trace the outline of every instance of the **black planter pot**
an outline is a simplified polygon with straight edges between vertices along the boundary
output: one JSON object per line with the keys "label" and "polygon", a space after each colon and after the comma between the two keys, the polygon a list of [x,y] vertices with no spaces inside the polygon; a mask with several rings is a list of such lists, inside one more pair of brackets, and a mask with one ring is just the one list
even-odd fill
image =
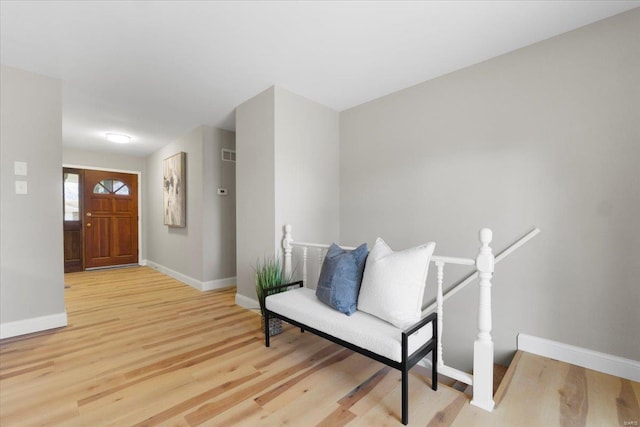
{"label": "black planter pot", "polygon": [[[283,332],[283,329],[282,320],[278,318],[270,318],[269,321],[269,335],[272,336],[277,335]],[[264,316],[262,316],[261,319],[261,330],[265,331],[264,330]]]}

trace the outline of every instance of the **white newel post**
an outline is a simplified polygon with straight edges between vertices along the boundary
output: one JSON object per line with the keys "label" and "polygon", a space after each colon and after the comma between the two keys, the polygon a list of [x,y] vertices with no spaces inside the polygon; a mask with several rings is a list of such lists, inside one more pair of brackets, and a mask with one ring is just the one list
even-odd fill
{"label": "white newel post", "polygon": [[284,276],[288,281],[291,277],[292,271],[292,247],[291,243],[293,240],[291,233],[292,227],[288,223],[284,228],[284,236],[282,241],[282,245],[284,254],[283,264],[284,262],[283,269]]}
{"label": "white newel post", "polygon": [[492,230],[483,227],[480,231],[480,240],[482,244],[480,251],[476,259],[476,267],[479,273],[480,283],[478,322],[478,336],[474,343],[473,386],[473,397],[471,404],[491,412],[495,404],[493,398],[493,376],[494,348],[491,336],[492,323],[491,302],[491,280],[494,269],[494,257],[489,244],[492,239]]}

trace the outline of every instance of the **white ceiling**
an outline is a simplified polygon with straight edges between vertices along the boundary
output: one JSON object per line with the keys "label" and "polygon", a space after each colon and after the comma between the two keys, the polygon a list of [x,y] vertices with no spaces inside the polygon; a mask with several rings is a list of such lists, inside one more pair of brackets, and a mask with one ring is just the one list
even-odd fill
{"label": "white ceiling", "polygon": [[[0,55],[3,64],[63,79],[63,145],[87,149],[145,155],[171,142],[201,123],[234,130],[234,107],[275,84],[339,111],[639,6],[640,1],[490,1],[370,2],[366,1],[290,2],[54,1],[0,1]],[[133,142],[126,146],[110,144],[103,137],[107,131],[131,134]]]}

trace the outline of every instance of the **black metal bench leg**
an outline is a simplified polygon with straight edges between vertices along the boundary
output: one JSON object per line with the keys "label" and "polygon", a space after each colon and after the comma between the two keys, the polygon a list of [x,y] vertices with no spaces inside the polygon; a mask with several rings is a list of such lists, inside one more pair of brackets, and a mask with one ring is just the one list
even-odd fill
{"label": "black metal bench leg", "polygon": [[402,373],[402,424],[407,425],[408,423],[408,380],[409,382],[408,374],[408,370],[403,368]]}
{"label": "black metal bench leg", "polygon": [[437,357],[437,350],[434,348],[432,351],[432,390],[437,391],[438,387],[438,379],[437,362],[438,364]]}
{"label": "black metal bench leg", "polygon": [[264,325],[265,341],[265,345],[266,347],[270,347],[270,342],[269,323],[269,316],[267,311],[264,316]]}
{"label": "black metal bench leg", "polygon": [[437,338],[438,336],[438,327],[437,316],[432,322],[432,331],[433,347],[431,351],[432,353],[432,390],[436,391],[438,388],[438,374],[437,370],[438,358],[437,354],[438,344]]}

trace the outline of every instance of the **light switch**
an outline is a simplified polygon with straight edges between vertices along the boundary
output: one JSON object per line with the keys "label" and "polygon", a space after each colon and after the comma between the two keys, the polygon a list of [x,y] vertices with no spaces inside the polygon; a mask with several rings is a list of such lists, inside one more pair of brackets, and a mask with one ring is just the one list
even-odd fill
{"label": "light switch", "polygon": [[16,194],[25,195],[28,193],[27,186],[27,181],[26,181],[19,180],[15,181],[15,192]]}
{"label": "light switch", "polygon": [[15,161],[14,164],[14,174],[16,175],[23,176],[27,176],[27,163],[25,162],[19,161]]}

